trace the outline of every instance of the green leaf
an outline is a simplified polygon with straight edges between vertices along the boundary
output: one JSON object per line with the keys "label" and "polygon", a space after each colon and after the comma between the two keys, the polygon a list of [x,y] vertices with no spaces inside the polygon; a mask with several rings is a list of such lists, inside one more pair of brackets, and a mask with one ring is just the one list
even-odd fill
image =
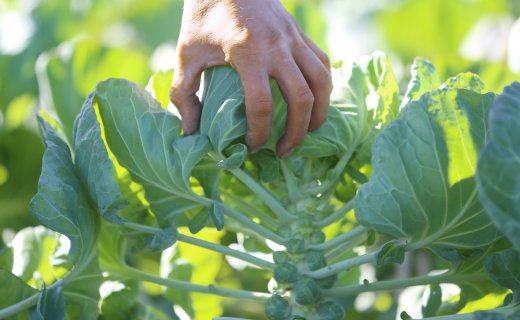
{"label": "green leaf", "polygon": [[480,199],[486,209],[486,213],[495,224],[508,238],[512,243],[515,249],[520,253],[520,199],[518,195],[520,191],[520,157],[519,153],[520,147],[520,127],[518,122],[520,118],[520,83],[515,83],[505,88],[503,93],[495,101],[492,108],[489,121],[490,125],[490,137],[479,158],[477,174]]}
{"label": "green leaf", "polygon": [[441,287],[437,284],[433,285],[430,285],[429,288],[430,291],[426,305],[422,306],[422,311],[423,317],[431,317],[436,315],[441,305],[442,301],[442,291]]}
{"label": "green leaf", "polygon": [[447,80],[442,86],[442,88],[465,89],[474,91],[480,93],[485,93],[485,86],[479,76],[473,73],[466,72],[468,73],[462,73],[458,75]]}
{"label": "green leaf", "polygon": [[221,152],[233,142],[238,139],[244,137],[246,130],[246,124],[244,98],[239,76],[234,70],[228,67],[216,67],[210,69],[205,72],[205,82],[204,93],[202,100],[203,107],[201,117],[200,128],[200,132],[208,136],[214,149]]}
{"label": "green leaf", "polygon": [[166,71],[160,71],[153,74],[148,83],[147,88],[151,93],[154,98],[160,103],[162,107],[166,109],[170,101],[170,90],[172,83],[174,74],[174,70],[168,70]]}
{"label": "green leaf", "polygon": [[86,100],[74,124],[73,138],[74,142],[75,162],[75,166],[81,179],[86,186],[100,214],[106,219],[112,222],[119,223],[123,220],[117,215],[120,210],[125,207],[128,203],[122,195],[118,185],[115,180],[114,165],[110,159],[101,134],[101,130],[93,104],[95,96],[93,92]]}
{"label": "green leaf", "polygon": [[382,266],[391,263],[396,263],[400,264],[403,263],[405,256],[406,248],[405,244],[403,244],[398,241],[389,241],[382,246],[378,251],[376,259],[377,266]]}
{"label": "green leaf", "polygon": [[[60,48],[46,53],[40,60],[37,70],[38,79],[41,96],[44,106],[55,111],[64,127],[68,140],[72,141],[72,136],[74,119],[80,111],[82,102],[93,89],[98,81],[112,77],[124,78],[144,84],[149,76],[148,57],[142,53],[128,48],[112,48],[101,45],[97,40],[89,39],[61,44]],[[71,54],[66,54],[66,50]]]}
{"label": "green leaf", "polygon": [[515,296],[517,302],[520,302],[520,254],[512,249],[507,250],[492,254],[485,259],[485,268],[492,280],[501,286],[512,290]]}
{"label": "green leaf", "polygon": [[492,94],[483,95],[465,90],[448,89],[435,91],[424,95],[419,101],[410,103],[400,115],[391,125],[387,126],[374,145],[372,163],[374,167],[370,180],[359,189],[355,202],[355,213],[360,223],[383,233],[415,242],[412,246],[422,247],[430,245],[458,248],[477,248],[492,242],[500,235],[490,221],[478,199],[474,178],[478,153],[486,141],[487,131],[486,122],[489,108],[494,98]]}
{"label": "green leaf", "polygon": [[[0,270],[0,295],[3,299],[0,299],[0,310],[15,304],[34,295],[39,292],[25,283],[25,282],[8,271],[4,270]],[[27,314],[19,313],[14,316],[14,319],[25,319]]]}
{"label": "green leaf", "polygon": [[82,261],[95,252],[96,238],[98,226],[98,220],[96,215],[92,210],[89,204],[89,200],[76,174],[69,148],[65,142],[60,138],[51,126],[39,116],[38,121],[46,148],[43,158],[42,172],[38,184],[38,192],[30,203],[32,213],[43,224],[49,228],[66,236],[70,239],[71,243],[69,255],[75,263]]}
{"label": "green leaf", "polygon": [[65,302],[63,294],[63,286],[55,286],[48,289],[44,287],[41,292],[40,297],[37,304],[37,311],[41,319],[55,319],[57,320],[65,318]]}
{"label": "green leaf", "polygon": [[153,252],[154,251],[162,251],[171,246],[177,241],[177,237],[178,233],[176,229],[174,228],[166,228],[155,234],[154,235],[151,241],[150,246]]}
{"label": "green leaf", "polygon": [[202,158],[209,149],[209,144],[203,135],[197,135],[180,138],[181,124],[179,119],[165,110],[143,89],[137,85],[125,80],[112,79],[98,84],[96,91],[96,100],[99,106],[99,111],[104,128],[107,145],[120,164],[130,172],[133,180],[144,187],[146,198],[160,225],[170,226],[178,215],[182,215],[187,211],[205,204],[190,188],[189,177],[192,169]]}
{"label": "green leaf", "polygon": [[133,315],[135,319],[135,307],[137,303],[139,295],[139,289],[138,282],[134,280],[135,281],[117,282],[110,282],[102,284],[105,288],[110,286],[110,293],[102,299],[100,306],[103,317],[108,319],[121,320],[132,319]]}
{"label": "green leaf", "polygon": [[437,89],[441,84],[441,82],[434,66],[431,62],[425,59],[421,58],[416,58],[413,63],[411,69],[411,73],[412,77],[408,85],[408,87],[402,102],[402,107],[406,106],[410,102],[418,100],[422,95],[426,93]]}
{"label": "green leaf", "polygon": [[239,168],[243,164],[246,159],[248,154],[248,150],[246,145],[239,143],[241,144],[236,144],[231,146],[226,149],[224,153],[226,154],[227,158],[223,159],[224,160],[219,161],[218,165],[223,169],[227,170],[231,170]]}
{"label": "green leaf", "polygon": [[13,249],[12,247],[8,247],[4,245],[1,239],[0,240],[0,270],[11,270],[13,265]]}
{"label": "green leaf", "polygon": [[189,224],[189,229],[192,234],[196,234],[206,226],[209,220],[209,210],[203,208],[193,217]]}
{"label": "green leaf", "polygon": [[374,119],[377,123],[381,123],[383,127],[389,123],[398,115],[400,106],[400,96],[398,83],[390,64],[390,61],[384,53],[380,52],[375,52],[363,68],[367,78],[372,88],[368,101],[374,105],[367,106],[371,109],[375,110],[375,115]]}
{"label": "green leaf", "polygon": [[209,210],[209,214],[212,221],[217,230],[222,230],[224,226],[224,217],[221,203],[218,201],[213,201],[213,204]]}

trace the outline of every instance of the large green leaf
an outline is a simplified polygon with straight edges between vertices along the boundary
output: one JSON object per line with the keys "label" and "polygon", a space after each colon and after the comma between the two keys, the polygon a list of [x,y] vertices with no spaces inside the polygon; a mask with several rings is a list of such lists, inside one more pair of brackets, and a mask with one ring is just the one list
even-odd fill
{"label": "large green leaf", "polygon": [[486,141],[487,133],[487,116],[489,108],[494,98],[492,94],[482,95],[468,90],[444,89],[425,94],[419,101],[410,103],[395,121],[387,127],[374,144],[372,162],[374,169],[370,181],[361,187],[357,195],[355,205],[356,216],[362,224],[396,237],[411,240],[418,246],[439,245],[444,247],[461,248],[474,248],[490,243],[496,239],[499,234],[484,212],[483,208],[478,199],[474,178],[478,153]]}
{"label": "large green leaf", "polygon": [[509,239],[513,244],[516,250],[520,252],[520,134],[520,83],[515,83],[505,88],[503,93],[496,100],[492,107],[489,121],[490,125],[490,137],[479,158],[477,174],[479,191],[479,195],[488,215],[495,224]]}
{"label": "large green leaf", "polygon": [[90,207],[89,199],[80,181],[77,177],[68,145],[60,138],[56,132],[44,119],[39,116],[38,120],[46,149],[43,158],[42,172],[38,184],[38,191],[31,203],[31,210],[34,216],[40,220],[42,224],[55,231],[67,236],[71,240],[70,254],[75,262],[81,261],[94,253],[98,223],[97,217]]}
{"label": "large green leaf", "polygon": [[110,159],[103,140],[102,141],[101,129],[97,119],[93,104],[94,96],[94,92],[86,100],[81,111],[74,124],[73,136],[74,144],[74,150],[76,158],[75,165],[81,179],[86,186],[100,214],[106,219],[115,222],[121,220],[117,215],[118,211],[127,205],[127,201],[123,197],[115,179],[114,165]]}
{"label": "large green leaf", "polygon": [[[31,209],[34,215],[45,225],[53,230],[63,234],[70,239],[69,259],[73,266],[65,277],[50,287],[51,293],[57,293],[57,286],[64,286],[65,300],[67,314],[74,318],[92,319],[97,317],[97,301],[99,297],[98,285],[101,276],[97,263],[97,236],[99,225],[99,220],[96,213],[90,205],[88,194],[77,176],[68,145],[64,141],[51,126],[39,116],[38,120],[46,149],[43,160],[43,165],[38,187],[38,192],[31,202]],[[52,297],[59,299],[60,295],[53,295]]]}
{"label": "large green leaf", "polygon": [[190,188],[188,179],[194,166],[198,163],[209,149],[209,143],[204,136],[193,136],[181,138],[181,125],[179,119],[165,110],[143,89],[137,85],[125,80],[113,79],[98,84],[96,91],[96,97],[107,144],[119,163],[130,172],[134,181],[144,186],[147,200],[161,225],[170,225],[177,215],[182,214],[191,209],[205,204],[200,199]]}
{"label": "large green leaf", "polygon": [[403,107],[408,103],[412,101],[418,100],[421,96],[427,92],[435,90],[439,87],[441,83],[438,75],[434,65],[429,61],[425,59],[421,58],[416,58],[413,63],[411,67],[411,79],[408,85],[407,90],[403,99],[402,105]]}
{"label": "large green leaf", "polygon": [[144,84],[150,72],[146,55],[132,49],[114,48],[107,47],[92,39],[70,43],[66,43],[54,50],[47,53],[41,58],[37,69],[37,73],[44,107],[55,111],[63,125],[68,139],[71,141],[74,120],[81,109],[82,102],[93,89],[99,80],[111,77],[121,77]]}
{"label": "large green leaf", "polygon": [[516,297],[518,302],[520,302],[520,254],[512,249],[502,251],[489,256],[486,258],[485,265],[487,271],[492,280],[501,286],[512,290]]}

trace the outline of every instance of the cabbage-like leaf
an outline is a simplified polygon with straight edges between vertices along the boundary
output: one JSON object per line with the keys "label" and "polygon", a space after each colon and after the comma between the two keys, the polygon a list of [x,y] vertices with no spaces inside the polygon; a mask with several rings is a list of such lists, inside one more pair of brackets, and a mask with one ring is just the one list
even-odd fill
{"label": "cabbage-like leaf", "polygon": [[68,145],[60,138],[56,132],[43,118],[39,117],[38,121],[46,149],[43,158],[42,171],[38,185],[38,192],[33,199],[30,206],[33,214],[45,226],[68,237],[71,241],[70,254],[74,262],[80,261],[95,253],[96,237],[99,222],[89,203],[89,198],[76,174]]}
{"label": "cabbage-like leaf", "polygon": [[190,187],[189,178],[194,167],[209,150],[209,141],[203,135],[197,135],[186,137],[181,137],[181,126],[180,121],[177,117],[163,109],[146,91],[137,85],[125,80],[112,79],[107,81],[99,83],[96,90],[96,100],[99,106],[99,113],[104,128],[106,141],[108,146],[121,165],[129,171],[133,179],[144,187],[147,199],[160,224],[169,226],[175,217],[191,209],[204,205]]}
{"label": "cabbage-like leaf", "polygon": [[415,242],[414,246],[420,247],[434,244],[446,247],[459,248],[475,248],[493,242],[499,234],[485,213],[478,199],[474,178],[478,153],[486,141],[487,133],[487,116],[489,108],[494,98],[492,94],[482,95],[471,91],[448,89],[435,91],[424,95],[419,101],[410,103],[395,121],[387,126],[374,145],[372,162],[374,169],[369,182],[362,186],[358,192],[355,203],[355,212],[360,223],[383,233]]}
{"label": "cabbage-like leaf", "polygon": [[479,195],[488,215],[498,228],[509,238],[516,250],[520,253],[520,83],[515,83],[505,88],[503,93],[496,100],[492,107],[489,121],[490,125],[490,137],[479,158],[477,176]]}
{"label": "cabbage-like leaf", "polygon": [[409,102],[417,100],[424,94],[430,91],[436,90],[440,86],[441,82],[436,70],[433,64],[429,61],[425,59],[421,58],[416,58],[413,63],[411,69],[411,73],[412,77],[410,81],[406,92],[402,102],[402,107],[406,106]]}

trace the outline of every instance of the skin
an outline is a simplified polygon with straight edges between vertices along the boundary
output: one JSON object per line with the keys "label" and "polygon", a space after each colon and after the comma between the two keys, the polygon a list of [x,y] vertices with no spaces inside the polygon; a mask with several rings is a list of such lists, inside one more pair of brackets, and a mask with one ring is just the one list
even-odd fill
{"label": "skin", "polygon": [[198,130],[202,106],[196,94],[199,88],[201,75],[205,69],[219,65],[230,65],[237,70],[244,88],[247,122],[246,142],[251,152],[256,152],[268,141],[271,131],[273,108],[269,79],[274,79],[280,87],[284,98],[288,105],[286,131],[277,144],[277,155],[282,158],[287,157],[304,139],[307,132],[318,129],[325,122],[332,88],[329,58],[302,31],[293,18],[285,9],[279,0],[185,0],[181,32],[177,48],[176,70],[171,90],[171,100],[182,115],[185,134],[191,134]]}

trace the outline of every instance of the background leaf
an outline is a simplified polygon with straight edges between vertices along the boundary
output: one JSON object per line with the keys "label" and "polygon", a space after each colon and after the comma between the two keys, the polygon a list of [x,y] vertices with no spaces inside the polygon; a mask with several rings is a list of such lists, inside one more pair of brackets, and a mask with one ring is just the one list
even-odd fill
{"label": "background leaf", "polygon": [[490,128],[490,137],[480,156],[478,165],[477,178],[480,199],[486,209],[486,213],[495,224],[509,239],[518,252],[520,252],[520,199],[518,195],[520,191],[520,138],[520,127],[519,123],[520,115],[520,83],[517,82],[506,88],[503,94],[498,97],[492,106],[489,120]]}

